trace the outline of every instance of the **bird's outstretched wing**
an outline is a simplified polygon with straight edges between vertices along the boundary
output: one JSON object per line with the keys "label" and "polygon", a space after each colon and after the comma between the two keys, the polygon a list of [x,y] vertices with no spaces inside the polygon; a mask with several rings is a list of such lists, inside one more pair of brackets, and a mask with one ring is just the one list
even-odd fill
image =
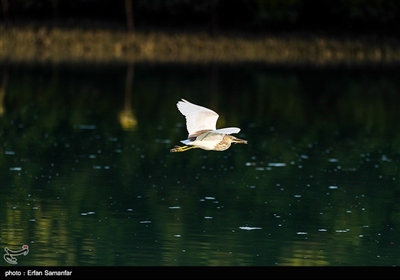
{"label": "bird's outstretched wing", "polygon": [[209,109],[192,103],[184,99],[176,104],[179,110],[186,118],[186,124],[189,135],[192,135],[199,131],[204,130],[216,130],[216,123],[219,116],[217,113]]}
{"label": "bird's outstretched wing", "polygon": [[234,127],[229,127],[227,128],[217,129],[211,132],[213,132],[223,134],[231,134],[238,133],[240,132],[240,128]]}

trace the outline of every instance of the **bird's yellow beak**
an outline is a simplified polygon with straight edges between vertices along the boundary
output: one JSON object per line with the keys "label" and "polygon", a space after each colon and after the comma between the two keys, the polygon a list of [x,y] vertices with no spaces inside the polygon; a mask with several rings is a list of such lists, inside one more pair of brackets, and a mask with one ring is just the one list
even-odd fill
{"label": "bird's yellow beak", "polygon": [[237,143],[243,144],[247,144],[247,141],[245,140],[234,137],[233,136],[232,142],[236,144]]}

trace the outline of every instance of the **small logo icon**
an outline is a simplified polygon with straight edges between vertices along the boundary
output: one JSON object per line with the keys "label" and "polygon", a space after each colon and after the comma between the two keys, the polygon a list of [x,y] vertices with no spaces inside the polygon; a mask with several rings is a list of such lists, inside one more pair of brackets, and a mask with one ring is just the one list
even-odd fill
{"label": "small logo icon", "polygon": [[29,252],[29,246],[27,245],[23,245],[21,250],[11,250],[7,247],[4,248],[5,251],[4,258],[5,261],[11,264],[17,264],[17,258],[14,257],[22,255],[26,256]]}

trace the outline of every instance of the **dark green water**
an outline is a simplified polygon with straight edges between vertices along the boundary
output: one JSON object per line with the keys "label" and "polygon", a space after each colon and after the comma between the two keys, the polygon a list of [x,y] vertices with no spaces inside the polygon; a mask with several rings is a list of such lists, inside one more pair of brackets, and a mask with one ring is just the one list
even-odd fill
{"label": "dark green water", "polygon": [[[29,245],[29,254],[16,257],[19,265],[81,266],[94,265],[114,266],[185,265],[216,266],[369,265],[400,265],[400,82],[397,69],[336,69],[280,68],[249,65],[202,66],[194,65],[138,65],[129,67],[114,65],[44,65],[40,66],[14,65],[2,66],[0,102],[0,192],[0,247],[18,250],[24,245]],[[174,104],[181,98],[211,108],[221,114],[217,127],[238,126],[243,130],[236,136],[248,140],[249,145],[235,145],[225,152],[194,150],[173,154],[168,151],[187,136],[184,119]],[[1,265],[13,267],[2,258]]]}

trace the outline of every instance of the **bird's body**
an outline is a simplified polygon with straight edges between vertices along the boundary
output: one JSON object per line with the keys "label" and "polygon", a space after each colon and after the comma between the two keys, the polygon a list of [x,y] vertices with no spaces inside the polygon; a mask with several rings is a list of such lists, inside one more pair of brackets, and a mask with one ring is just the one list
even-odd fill
{"label": "bird's body", "polygon": [[216,129],[216,123],[219,116],[217,113],[207,108],[193,104],[183,99],[177,103],[178,110],[186,117],[186,124],[189,135],[187,139],[180,141],[186,146],[175,146],[170,152],[182,152],[194,148],[200,148],[206,150],[224,151],[230,147],[232,143],[238,143],[247,144],[247,141],[235,137],[229,134],[240,132],[240,128],[234,127]]}

